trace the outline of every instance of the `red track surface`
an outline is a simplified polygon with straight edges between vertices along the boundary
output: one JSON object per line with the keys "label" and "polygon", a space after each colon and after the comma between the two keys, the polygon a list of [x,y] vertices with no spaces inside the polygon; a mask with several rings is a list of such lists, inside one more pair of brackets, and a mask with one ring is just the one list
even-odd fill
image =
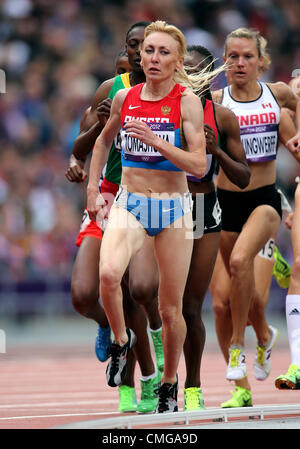
{"label": "red track surface", "polygon": [[[19,349],[10,348],[9,353],[0,355],[0,429],[45,429],[74,422],[120,416],[117,410],[118,404],[118,390],[106,386],[105,373],[106,363],[102,364],[98,362],[93,352],[93,347],[64,346],[28,347]],[[273,369],[268,379],[263,382],[256,381],[253,376],[252,365],[254,354],[253,349],[247,351],[247,363],[253,394],[253,404],[300,404],[300,390],[290,391],[280,391],[275,388],[274,383],[275,377],[285,372],[290,364],[290,359],[288,347],[277,344],[273,351],[272,360]],[[208,344],[203,356],[202,369],[202,387],[206,407],[217,407],[225,400],[229,399],[233,384],[225,380],[225,363],[217,347]],[[184,358],[181,358],[179,369],[179,410],[183,408],[183,386],[185,374]],[[139,369],[136,373],[136,388],[139,397],[140,392],[139,383]]]}

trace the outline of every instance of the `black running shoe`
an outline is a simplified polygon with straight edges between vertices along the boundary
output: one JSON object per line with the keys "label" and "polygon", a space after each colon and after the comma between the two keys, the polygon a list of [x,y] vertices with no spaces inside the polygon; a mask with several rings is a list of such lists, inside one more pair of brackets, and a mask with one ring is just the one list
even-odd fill
{"label": "black running shoe", "polygon": [[128,336],[128,340],[122,347],[116,343],[111,343],[110,356],[111,356],[106,371],[106,375],[108,386],[115,387],[121,384],[125,376],[126,372],[126,368],[128,353],[133,346],[136,342],[136,336],[134,332],[130,329],[126,327],[126,331]]}
{"label": "black running shoe", "polygon": [[161,413],[178,412],[177,398],[178,390],[178,377],[175,384],[165,383],[162,384],[159,389],[154,392],[158,395],[158,404],[156,409],[156,413]]}

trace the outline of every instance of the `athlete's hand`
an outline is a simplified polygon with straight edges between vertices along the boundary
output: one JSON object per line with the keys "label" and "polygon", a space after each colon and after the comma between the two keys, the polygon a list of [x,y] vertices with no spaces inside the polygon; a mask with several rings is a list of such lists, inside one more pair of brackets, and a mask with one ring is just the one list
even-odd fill
{"label": "athlete's hand", "polygon": [[110,113],[111,106],[112,102],[112,99],[108,98],[99,103],[97,107],[97,114],[98,120],[102,128],[104,127],[109,117]]}
{"label": "athlete's hand", "polygon": [[296,134],[294,137],[289,140],[286,144],[287,149],[293,153],[299,153],[300,151],[300,134]]}
{"label": "athlete's hand", "polygon": [[204,130],[206,141],[206,146],[209,152],[213,155],[217,152],[218,145],[217,144],[215,135],[214,131],[208,124],[204,124]]}
{"label": "athlete's hand", "polygon": [[293,214],[295,213],[291,212],[287,217],[285,221],[285,224],[287,228],[291,230],[293,221]]}
{"label": "athlete's hand", "polygon": [[84,182],[87,176],[87,174],[84,169],[84,162],[75,158],[76,157],[72,154],[70,158],[68,170],[65,173],[66,178],[71,182],[78,182],[76,183]]}
{"label": "athlete's hand", "polygon": [[108,211],[105,200],[99,192],[100,191],[87,189],[87,209],[90,219],[93,221],[101,222],[102,220],[108,216]]}
{"label": "athlete's hand", "polygon": [[126,131],[131,137],[136,138],[141,141],[147,145],[155,147],[155,140],[159,138],[150,128],[146,123],[138,120],[134,120],[127,122],[124,126],[124,127]]}

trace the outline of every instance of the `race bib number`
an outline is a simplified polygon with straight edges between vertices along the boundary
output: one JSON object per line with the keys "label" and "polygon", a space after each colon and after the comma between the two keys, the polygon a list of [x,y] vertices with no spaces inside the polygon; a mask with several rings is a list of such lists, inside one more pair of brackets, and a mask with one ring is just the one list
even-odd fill
{"label": "race bib number", "polygon": [[259,255],[261,257],[271,261],[273,260],[274,249],[275,247],[275,241],[271,237],[264,247],[260,250]]}

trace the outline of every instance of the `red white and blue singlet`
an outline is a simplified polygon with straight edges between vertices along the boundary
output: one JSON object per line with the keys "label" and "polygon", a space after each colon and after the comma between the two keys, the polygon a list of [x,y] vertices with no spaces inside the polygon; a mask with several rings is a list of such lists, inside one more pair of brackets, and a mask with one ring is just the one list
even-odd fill
{"label": "red white and blue singlet", "polygon": [[[178,148],[183,148],[184,139],[182,139],[181,112],[180,107],[182,92],[186,89],[177,83],[167,96],[160,100],[156,101],[148,101],[140,99],[141,90],[144,83],[134,86],[129,90],[122,107],[121,116],[121,125],[132,120],[139,120],[147,123],[151,130],[160,137]],[[122,144],[122,166],[169,171],[183,171],[164,157],[152,146],[147,145],[137,139],[130,136],[122,126],[121,132]]]}

